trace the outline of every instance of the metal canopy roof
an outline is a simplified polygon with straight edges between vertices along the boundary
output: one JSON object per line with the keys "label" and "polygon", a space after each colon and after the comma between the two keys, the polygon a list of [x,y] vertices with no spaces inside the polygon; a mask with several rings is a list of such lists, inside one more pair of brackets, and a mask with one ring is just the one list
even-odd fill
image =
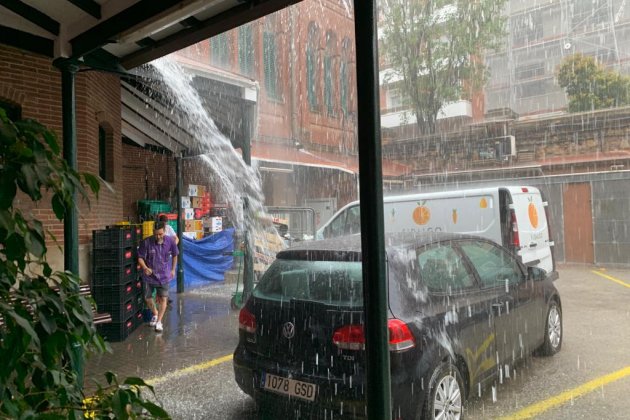
{"label": "metal canopy roof", "polygon": [[0,0],[0,43],[10,45],[55,59],[60,58],[78,59],[94,67],[113,68],[121,64],[127,70],[173,52],[293,4],[302,0]]}

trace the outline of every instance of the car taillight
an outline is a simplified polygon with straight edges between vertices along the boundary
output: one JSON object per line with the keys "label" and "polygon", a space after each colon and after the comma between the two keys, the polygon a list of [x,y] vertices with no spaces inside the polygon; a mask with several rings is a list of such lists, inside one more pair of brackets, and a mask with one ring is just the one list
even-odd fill
{"label": "car taillight", "polygon": [[239,314],[239,329],[243,330],[248,333],[256,333],[256,318],[248,309],[244,307]]}
{"label": "car taillight", "polygon": [[[333,342],[338,348],[348,350],[365,350],[365,340],[364,329],[362,325],[347,325],[336,329],[332,337]],[[389,347],[390,351],[397,352],[403,351],[415,347],[415,338],[408,327],[406,323],[398,319],[388,319],[389,343]]]}
{"label": "car taillight", "polygon": [[338,348],[348,350],[361,350],[365,349],[365,339],[364,330],[362,325],[347,325],[335,330],[332,338],[333,342]]}
{"label": "car taillight", "polygon": [[521,247],[520,246],[520,241],[518,227],[518,226],[516,217],[514,209],[510,211],[511,224],[512,234],[511,241],[511,245],[517,248]]}
{"label": "car taillight", "polygon": [[399,352],[415,347],[415,338],[406,323],[398,319],[388,319],[389,341],[389,347],[390,351]]}

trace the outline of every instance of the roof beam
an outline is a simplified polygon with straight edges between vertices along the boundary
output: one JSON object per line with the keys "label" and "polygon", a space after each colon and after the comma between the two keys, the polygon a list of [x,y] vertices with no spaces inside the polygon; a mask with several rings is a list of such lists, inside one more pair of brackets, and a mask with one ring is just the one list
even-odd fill
{"label": "roof beam", "polygon": [[50,39],[0,25],[0,44],[10,45],[20,49],[43,55],[52,58],[54,55],[54,41]]}
{"label": "roof beam", "polygon": [[133,28],[138,25],[145,24],[154,17],[181,3],[181,0],[141,0],[128,8],[100,23],[72,39],[70,43],[72,46],[72,58],[78,58],[88,53],[109,43],[117,36]]}
{"label": "roof beam", "polygon": [[24,18],[57,37],[59,35],[60,25],[58,22],[39,10],[18,0],[0,0],[0,5]]}
{"label": "roof beam", "polygon": [[121,64],[128,69],[148,62],[221,33],[277,11],[303,0],[260,0],[255,2],[241,4],[197,24],[192,21],[184,23],[192,25],[177,33],[160,40],[156,41],[155,45],[149,46],[138,51],[121,58]]}
{"label": "roof beam", "polygon": [[68,1],[80,9],[97,19],[101,20],[101,7],[98,3],[93,0],[66,0]]}

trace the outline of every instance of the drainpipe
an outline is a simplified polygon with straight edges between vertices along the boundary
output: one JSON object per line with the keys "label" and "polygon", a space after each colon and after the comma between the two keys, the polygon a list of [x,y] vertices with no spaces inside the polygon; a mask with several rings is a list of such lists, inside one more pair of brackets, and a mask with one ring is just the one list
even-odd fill
{"label": "drainpipe", "polygon": [[177,293],[184,293],[184,288],[183,249],[183,237],[184,223],[182,217],[182,204],[181,200],[183,187],[182,170],[182,156],[176,156],[175,159],[176,183],[176,192],[177,202],[176,206],[177,210],[177,233],[179,241],[178,244],[178,248],[179,254],[177,268]]}
{"label": "drainpipe", "polygon": [[355,13],[355,33],[362,35],[355,38],[356,51],[357,85],[358,123],[359,170],[361,214],[363,286],[366,345],[367,387],[367,415],[368,419],[391,420],[391,403],[390,364],[388,343],[386,265],[384,241],[384,232],[381,147],[381,137],[379,115],[377,32],[376,26],[377,18],[376,1],[354,1]]}

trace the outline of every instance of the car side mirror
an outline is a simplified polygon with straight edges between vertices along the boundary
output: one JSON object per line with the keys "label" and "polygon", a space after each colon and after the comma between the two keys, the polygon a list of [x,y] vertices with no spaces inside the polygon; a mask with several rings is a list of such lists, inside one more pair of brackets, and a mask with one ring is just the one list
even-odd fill
{"label": "car side mirror", "polygon": [[527,272],[528,270],[528,278],[534,281],[541,281],[545,279],[546,278],[546,274],[545,270],[542,269],[537,267],[528,267]]}

